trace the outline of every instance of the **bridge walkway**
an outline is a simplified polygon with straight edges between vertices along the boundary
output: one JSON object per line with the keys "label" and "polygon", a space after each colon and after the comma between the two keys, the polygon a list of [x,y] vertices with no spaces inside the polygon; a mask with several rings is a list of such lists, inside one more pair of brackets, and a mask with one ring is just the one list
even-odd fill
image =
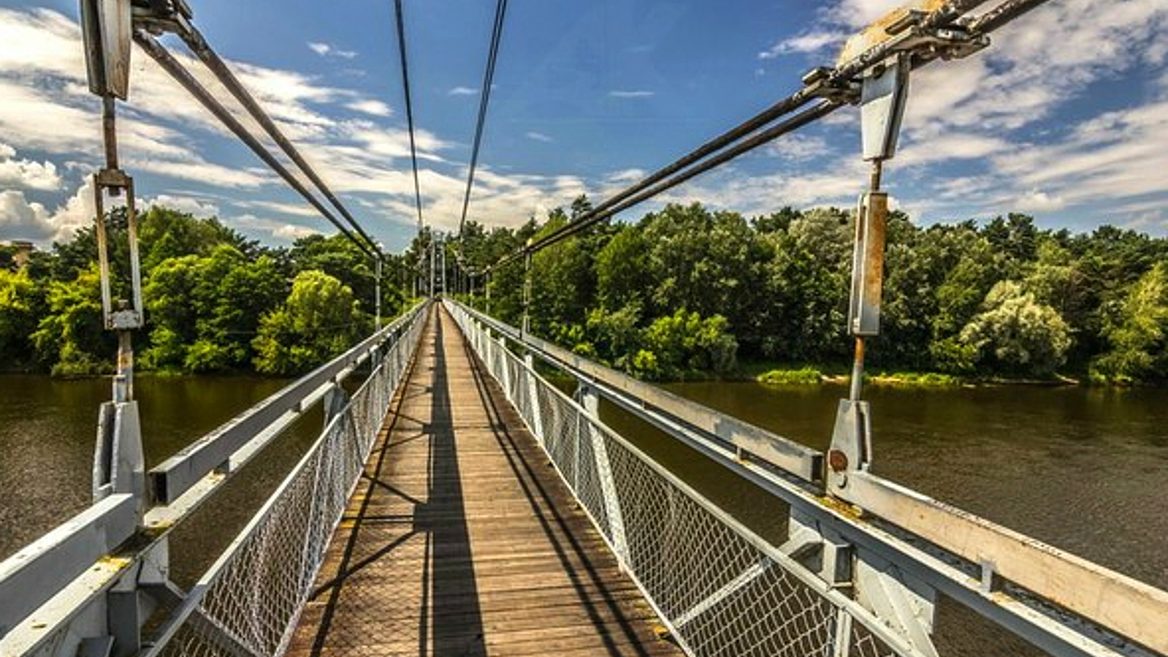
{"label": "bridge walkway", "polygon": [[495,382],[484,372],[447,311],[435,308],[428,319],[415,364],[395,402],[338,529],[287,654],[293,657],[433,655],[437,657],[547,655],[675,656],[683,654],[673,643],[659,637],[660,623],[631,580],[626,576]]}

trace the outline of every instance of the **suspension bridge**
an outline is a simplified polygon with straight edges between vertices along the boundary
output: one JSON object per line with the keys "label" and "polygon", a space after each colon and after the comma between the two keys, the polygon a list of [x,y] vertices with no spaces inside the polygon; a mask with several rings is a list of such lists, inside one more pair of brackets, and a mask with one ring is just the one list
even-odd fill
{"label": "suspension bridge", "polygon": [[[82,0],[82,16],[92,92],[102,97],[106,166],[94,176],[104,324],[120,337],[112,399],[99,408],[91,506],[0,564],[0,655],[6,657],[428,655],[920,656],[1004,653],[988,644],[961,647],[948,636],[942,613],[1014,638],[1008,653],[1106,657],[1168,655],[1168,593],[883,479],[872,471],[876,441],[861,384],[865,341],[878,336],[887,196],[880,188],[884,163],[893,158],[912,71],[989,48],[989,34],[1044,3],[1040,0],[923,0],[893,13],[850,40],[836,65],[810,71],[797,92],[609,198],[566,225],[482,271],[464,271],[469,281],[526,262],[525,308],[530,305],[530,255],[844,106],[860,105],[863,156],[873,170],[857,211],[849,330],[857,340],[851,390],[839,406],[829,449],[813,449],[602,366],[531,335],[526,318],[515,328],[442,293],[431,247],[428,297],[382,327],[369,337],[149,470],[145,465],[133,378],[132,331],[144,325],[132,178],[118,167],[116,103],[128,97],[130,44],[136,43],[330,222],[380,264],[380,248],[195,28],[185,0]],[[198,509],[215,501],[290,426],[316,405],[324,409],[325,428],[237,535],[192,584],[174,582],[170,540]],[[749,527],[600,419],[601,402],[630,414],[765,494],[778,532]],[[155,38],[177,34],[260,128],[257,136]],[[104,207],[106,197],[124,197],[128,224],[128,281],[113,280]],[[507,3],[498,1],[462,218],[466,218]],[[407,71],[402,1],[395,2],[403,74]],[[425,217],[413,158],[419,229]]]}

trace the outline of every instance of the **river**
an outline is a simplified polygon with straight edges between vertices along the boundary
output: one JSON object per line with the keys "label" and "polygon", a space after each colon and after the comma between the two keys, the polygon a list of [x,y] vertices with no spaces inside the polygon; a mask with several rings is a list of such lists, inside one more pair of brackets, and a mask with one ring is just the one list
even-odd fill
{"label": "river", "polygon": [[[0,491],[5,492],[0,508],[0,559],[8,556],[89,505],[98,405],[111,397],[109,378],[68,380],[32,375],[0,375]],[[230,418],[283,387],[287,380],[244,376],[173,377],[141,376],[135,382],[148,467],[155,465]],[[175,580],[188,585],[224,547],[280,481],[321,429],[322,417],[318,410],[306,414],[249,468],[249,476],[232,479],[213,500],[199,509],[191,520],[176,529],[172,550]]]}
{"label": "river", "polygon": [[[972,388],[869,388],[865,395],[872,403],[876,473],[1158,586],[1168,588],[1168,485],[1168,394],[1164,390],[1061,387],[1000,386]],[[109,394],[108,380],[56,380],[40,376],[0,376],[0,489],[6,493],[0,509],[0,557],[6,556],[88,505],[96,408]],[[284,381],[249,377],[143,378],[137,382],[148,462],[155,463],[282,386]],[[826,448],[837,402],[846,390],[834,385],[776,388],[750,383],[679,383],[667,387],[679,394],[817,448]],[[244,477],[175,537],[179,579],[195,576],[203,555],[214,555],[274,486],[320,429],[320,415],[305,417],[253,467],[256,476]],[[614,408],[604,407],[604,419],[703,492],[754,526],[764,526],[779,516],[756,489]]]}

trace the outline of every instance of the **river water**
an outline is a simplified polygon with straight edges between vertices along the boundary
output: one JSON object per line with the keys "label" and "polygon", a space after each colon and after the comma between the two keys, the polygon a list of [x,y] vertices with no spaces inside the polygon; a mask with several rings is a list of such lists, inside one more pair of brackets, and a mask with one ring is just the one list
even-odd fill
{"label": "river water", "polygon": [[[32,375],[0,375],[0,524],[0,559],[8,556],[89,505],[98,405],[111,397],[109,379],[64,380]],[[138,400],[147,464],[149,468],[287,384],[284,380],[248,376],[166,377],[144,376],[135,381],[135,396]],[[232,479],[213,500],[199,509],[193,518],[176,529],[172,550],[175,579],[189,584],[226,545],[290,469],[321,429],[322,417],[318,410],[305,414],[254,463],[248,465],[248,476]]]}
{"label": "river water", "polygon": [[[1162,588],[1168,584],[1168,391],[1152,389],[1135,390],[1002,386],[971,388],[870,388],[866,393],[872,408],[876,473]],[[0,491],[0,559],[87,506],[97,405],[109,396],[108,380],[56,380],[40,376],[0,376]],[[157,463],[194,439],[280,388],[284,381],[246,377],[146,378],[137,382],[148,462]],[[679,394],[817,448],[827,446],[837,401],[847,391],[837,385],[777,388],[750,383],[679,383],[667,387]],[[318,414],[303,419],[253,466],[253,476],[243,477],[175,536],[179,579],[188,579],[220,549],[283,476],[321,428]],[[630,417],[605,406],[603,419],[704,493],[752,525],[765,527],[778,513],[756,489]]]}

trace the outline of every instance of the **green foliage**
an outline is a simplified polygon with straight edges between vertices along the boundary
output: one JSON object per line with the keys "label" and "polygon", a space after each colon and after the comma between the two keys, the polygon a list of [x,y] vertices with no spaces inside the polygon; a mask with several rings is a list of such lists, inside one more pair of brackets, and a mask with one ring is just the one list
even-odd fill
{"label": "green foliage", "polygon": [[35,284],[27,270],[13,271],[0,267],[0,369],[28,365],[32,359],[32,346],[30,337],[37,327],[37,315],[43,302]]}
{"label": "green foliage", "polygon": [[254,364],[258,372],[269,374],[288,375],[300,374],[342,353],[354,344],[371,329],[369,320],[360,310],[352,290],[335,278],[319,271],[311,270],[299,273],[293,282],[292,290],[284,304],[261,320],[259,332],[252,344],[256,353]]}
{"label": "green foliage", "polygon": [[824,377],[821,371],[812,367],[804,367],[797,369],[775,369],[759,375],[757,379],[760,383],[771,385],[817,385],[823,382]]}
{"label": "green foliage", "polygon": [[594,309],[589,313],[586,324],[586,334],[598,355],[618,368],[628,369],[631,359],[642,347],[641,312],[640,304],[633,302],[614,312],[609,312],[602,307]]}
{"label": "green foliage", "polygon": [[640,307],[646,300],[645,283],[648,278],[647,247],[642,230],[634,227],[626,226],[619,230],[596,256],[595,268],[597,277],[597,300],[602,308],[618,309],[633,305]]}
{"label": "green foliage", "polygon": [[987,295],[979,313],[961,331],[959,342],[974,351],[976,365],[983,371],[1003,372],[1015,375],[1049,377],[1064,363],[1066,353],[1070,345],[1069,329],[1055,309],[1037,302],[1033,294],[1024,292],[1018,282],[1002,281],[994,286]]}
{"label": "green foliage", "polygon": [[683,376],[688,372],[711,372],[722,374],[729,372],[734,366],[738,346],[734,337],[727,332],[728,321],[720,315],[704,318],[698,313],[681,309],[671,315],[655,319],[645,331],[643,339],[646,350],[656,356],[656,367],[660,376],[668,378]]}
{"label": "green foliage", "polygon": [[866,379],[877,385],[883,385],[907,387],[952,387],[962,385],[963,381],[960,377],[934,372],[892,372],[890,373],[880,373],[870,377],[866,375]]}
{"label": "green foliage", "polygon": [[[156,205],[140,215],[139,229],[143,274],[146,326],[135,339],[139,368],[191,373],[251,369],[255,353],[252,345],[264,317],[283,305],[289,294],[291,277],[301,272],[329,270],[367,295],[359,300],[363,311],[373,312],[374,276],[371,261],[346,239],[317,237],[298,241],[290,250],[263,248],[213,218],[203,219]],[[0,352],[6,367],[36,365],[60,374],[86,374],[111,370],[116,347],[114,335],[103,329],[93,227],[78,230],[71,241],[55,244],[51,251],[36,251],[26,268],[15,272],[12,257],[0,263]],[[128,296],[126,218],[119,207],[107,219],[116,297]],[[383,312],[389,317],[404,306],[406,296],[393,282],[407,282],[404,257],[389,258],[383,284]],[[311,353],[331,351],[315,345]],[[339,341],[350,337],[342,330]],[[366,321],[363,313],[355,322]]]}
{"label": "green foliage", "polygon": [[[854,226],[852,212],[830,208],[799,210],[787,207],[755,219],[694,205],[670,205],[635,222],[591,229],[534,255],[532,263],[532,332],[639,376],[660,379],[730,371],[736,359],[813,365],[840,372],[850,360],[851,340],[845,328]],[[872,371],[944,372],[956,376],[1049,376],[1056,372],[1114,382],[1152,382],[1168,380],[1164,291],[1168,241],[1106,226],[1086,235],[1040,229],[1027,215],[1008,214],[980,226],[974,221],[919,227],[895,212],[889,219],[881,337],[869,341],[868,361]],[[147,325],[137,341],[142,367],[185,372],[222,371],[260,366],[265,372],[298,373],[354,341],[360,331],[346,333],[345,326],[368,326],[375,302],[373,262],[343,237],[309,237],[286,249],[265,249],[218,222],[155,206],[142,214],[141,237]],[[115,349],[113,335],[102,329],[93,228],[85,228],[71,240],[36,254],[19,273],[10,252],[0,249],[0,354],[8,367],[38,366],[64,374],[109,370]],[[535,236],[571,222],[591,207],[583,196],[569,207],[510,230],[468,222],[460,241],[446,240],[447,280],[455,285],[457,254],[480,273]],[[431,231],[424,228],[404,254],[387,259],[381,306],[387,317],[404,306],[419,281],[422,294],[428,289]],[[510,323],[519,325],[523,314],[524,261],[490,270],[488,306],[480,277],[475,305]],[[116,209],[108,220],[117,295],[125,295],[125,215]],[[318,309],[321,297],[341,304]],[[293,277],[302,284],[299,296],[290,288]]]}
{"label": "green foliage", "polygon": [[1141,381],[1163,381],[1168,379],[1168,263],[1160,262],[1130,287],[1117,318],[1104,330],[1111,349],[1096,359],[1092,366],[1092,376],[1095,380],[1122,383]]}
{"label": "green foliage", "polygon": [[[682,322],[675,317],[680,308],[703,317],[721,316],[743,359],[818,364],[835,368],[851,361],[851,340],[845,329],[854,225],[852,212],[827,207],[803,211],[787,208],[748,221],[734,212],[714,211],[697,205],[670,205],[638,222],[583,234],[536,254],[533,264],[532,331],[628,371],[655,378],[680,376],[697,367],[667,344],[672,338],[683,344],[689,337],[667,329]],[[949,385],[958,376],[1051,376],[1055,371],[1084,375],[1092,362],[1099,378],[1123,370],[1144,381],[1163,378],[1158,334],[1132,318],[1156,315],[1128,298],[1133,285],[1159,262],[1168,261],[1168,241],[1104,226],[1088,236],[1042,230],[1028,216],[1010,213],[981,226],[971,221],[920,228],[896,211],[888,219],[881,337],[869,342],[868,360],[871,368],[946,373],[924,383]],[[514,324],[521,322],[524,267],[518,260],[492,273],[490,313]],[[555,210],[542,228],[531,222],[508,235],[513,246],[565,223],[570,215]],[[466,253],[486,253],[509,240],[480,230],[466,241]],[[495,263],[492,256],[469,264],[479,270]]]}
{"label": "green foliage", "polygon": [[47,296],[47,310],[31,337],[38,360],[49,367],[55,375],[77,375],[101,373],[112,370],[112,360],[108,355],[113,354],[116,346],[112,333],[105,331],[100,298],[100,278],[96,265],[78,274],[75,280],[63,282],[55,281],[50,284]]}

